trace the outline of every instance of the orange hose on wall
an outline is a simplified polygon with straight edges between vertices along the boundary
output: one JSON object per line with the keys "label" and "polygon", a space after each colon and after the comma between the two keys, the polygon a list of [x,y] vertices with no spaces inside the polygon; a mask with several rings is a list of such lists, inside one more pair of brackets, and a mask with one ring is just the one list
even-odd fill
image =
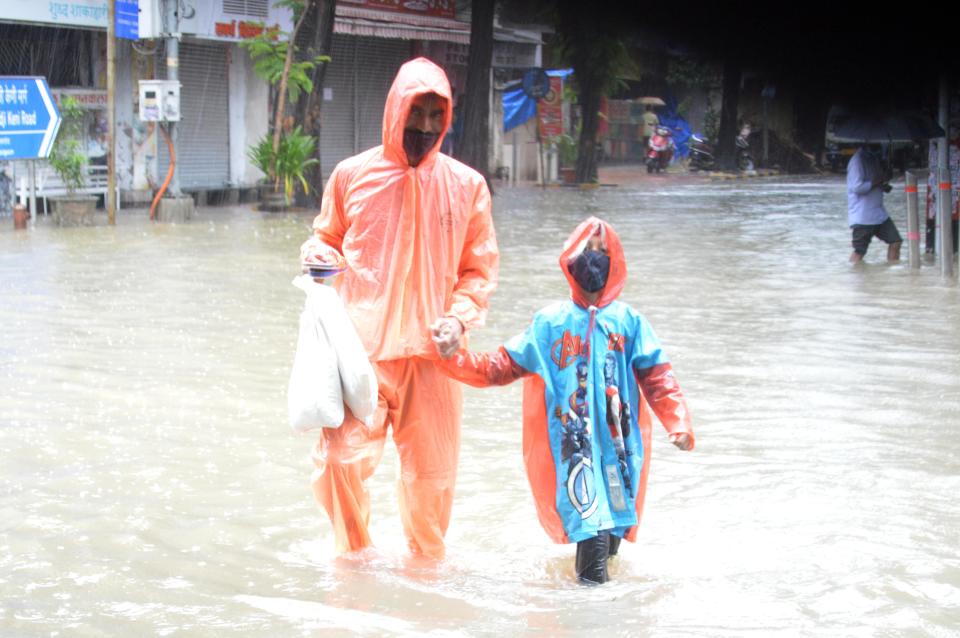
{"label": "orange hose on wall", "polygon": [[171,138],[162,124],[158,127],[167,142],[170,158],[170,162],[165,180],[158,191],[151,205],[149,213],[149,219],[155,222],[155,211],[158,204],[172,179],[176,161],[176,157]]}

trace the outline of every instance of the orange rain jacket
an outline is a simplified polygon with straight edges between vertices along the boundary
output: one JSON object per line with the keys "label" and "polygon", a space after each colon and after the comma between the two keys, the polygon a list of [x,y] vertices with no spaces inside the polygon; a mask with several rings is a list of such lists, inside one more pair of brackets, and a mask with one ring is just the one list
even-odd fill
{"label": "orange rain jacket", "polygon": [[[626,282],[626,265],[620,240],[610,224],[592,217],[581,223],[566,241],[559,262],[571,288],[571,299],[539,310],[525,332],[511,339],[495,353],[478,354],[460,350],[452,359],[438,364],[447,374],[473,386],[503,385],[525,376],[523,399],[523,455],[541,525],[555,543],[580,542],[606,530],[634,542],[642,512],[650,460],[651,406],[673,441],[686,432],[694,443],[689,410],[664,351],[645,317],[617,299]],[[595,234],[600,237],[610,256],[609,280],[592,306],[569,271],[569,263]]]}
{"label": "orange rain jacket", "polygon": [[[443,70],[425,58],[417,58],[402,65],[386,99],[382,128],[383,144],[340,162],[327,182],[320,212],[314,222],[315,236],[342,253],[349,267],[335,285],[373,362],[411,357],[437,358],[428,327],[440,316],[456,317],[467,331],[484,323],[489,297],[496,288],[499,256],[491,215],[491,198],[483,178],[477,171],[438,151],[452,121],[450,85]],[[403,147],[403,132],[414,97],[434,92],[447,100],[444,125],[438,141],[416,167],[409,166]]]}

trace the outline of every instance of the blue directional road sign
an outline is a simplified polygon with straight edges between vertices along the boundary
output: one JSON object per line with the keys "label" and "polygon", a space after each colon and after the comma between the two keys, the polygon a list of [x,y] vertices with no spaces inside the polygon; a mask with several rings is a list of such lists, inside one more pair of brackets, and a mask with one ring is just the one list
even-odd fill
{"label": "blue directional road sign", "polygon": [[0,76],[0,160],[47,158],[49,154],[61,122],[61,117],[44,77]]}
{"label": "blue directional road sign", "polygon": [[115,0],[115,31],[116,37],[126,39],[135,40],[139,39],[139,11],[138,0]]}

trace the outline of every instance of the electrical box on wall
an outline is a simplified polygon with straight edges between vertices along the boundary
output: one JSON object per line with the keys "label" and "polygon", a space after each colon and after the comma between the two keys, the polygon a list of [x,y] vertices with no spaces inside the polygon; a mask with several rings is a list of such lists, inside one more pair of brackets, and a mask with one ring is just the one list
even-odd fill
{"label": "electrical box on wall", "polygon": [[180,121],[181,117],[180,108],[180,83],[175,80],[139,80],[139,117],[141,121],[155,122],[160,121]]}

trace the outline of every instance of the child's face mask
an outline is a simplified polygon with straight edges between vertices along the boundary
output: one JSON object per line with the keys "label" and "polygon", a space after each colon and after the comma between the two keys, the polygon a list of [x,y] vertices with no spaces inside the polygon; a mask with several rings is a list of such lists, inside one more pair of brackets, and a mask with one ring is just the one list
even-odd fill
{"label": "child's face mask", "polygon": [[606,283],[609,274],[610,260],[609,256],[600,251],[587,248],[580,255],[570,262],[569,270],[575,281],[585,292],[594,293],[602,290]]}

